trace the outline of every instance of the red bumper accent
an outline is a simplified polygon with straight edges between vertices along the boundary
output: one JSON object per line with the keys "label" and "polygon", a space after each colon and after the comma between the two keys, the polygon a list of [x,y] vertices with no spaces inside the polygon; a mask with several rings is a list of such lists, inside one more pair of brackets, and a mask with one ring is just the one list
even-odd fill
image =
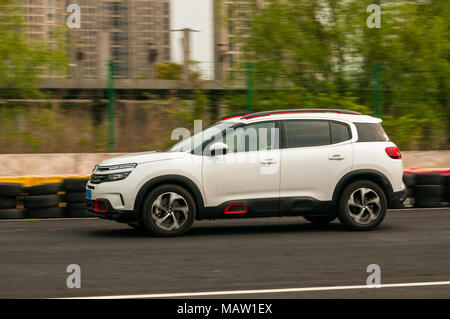
{"label": "red bumper accent", "polygon": [[94,201],[94,212],[99,213],[106,213],[109,211],[109,207],[107,202],[104,200],[98,199]]}
{"label": "red bumper accent", "polygon": [[[224,211],[225,214],[242,214],[247,213],[247,208],[245,204],[241,203],[237,203],[235,204],[231,204],[227,205]],[[234,210],[233,208],[234,206]]]}

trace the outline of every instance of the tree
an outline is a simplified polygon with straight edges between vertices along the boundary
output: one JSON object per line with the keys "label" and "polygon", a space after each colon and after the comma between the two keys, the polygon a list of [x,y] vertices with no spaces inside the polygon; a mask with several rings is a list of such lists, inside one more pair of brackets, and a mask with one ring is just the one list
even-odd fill
{"label": "tree", "polygon": [[[386,127],[392,139],[405,148],[444,148],[449,146],[450,114],[448,103],[448,84],[450,48],[448,40],[450,3],[445,1],[391,1],[382,3],[381,28],[368,28],[366,21],[369,14],[366,9],[374,0],[271,0],[266,8],[258,9],[253,16],[249,28],[248,37],[243,40],[246,61],[254,61],[254,74],[256,87],[271,89],[255,91],[256,104],[265,101],[273,106],[287,106],[296,102],[308,102],[306,106],[321,106],[325,100],[330,106],[345,105],[355,108],[361,105],[368,110],[374,107],[374,68],[381,67],[382,112]],[[272,88],[277,88],[281,94]]]}
{"label": "tree", "polygon": [[54,36],[57,38],[56,47],[52,47],[41,39],[32,39],[27,37],[24,31],[24,21],[20,6],[17,6],[14,0],[0,0],[0,97],[5,98],[15,98],[13,99],[32,97],[38,94],[37,88],[39,83],[39,76],[47,70],[64,69],[67,65],[67,63],[64,34],[60,33]]}

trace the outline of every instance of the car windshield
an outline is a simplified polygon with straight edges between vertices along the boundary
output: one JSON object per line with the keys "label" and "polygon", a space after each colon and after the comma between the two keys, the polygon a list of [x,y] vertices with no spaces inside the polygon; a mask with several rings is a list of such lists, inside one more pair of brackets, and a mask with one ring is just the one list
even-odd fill
{"label": "car windshield", "polygon": [[216,135],[222,133],[226,129],[236,125],[236,123],[230,122],[219,122],[189,137],[182,140],[170,148],[167,152],[192,152],[200,147],[205,141],[209,141]]}

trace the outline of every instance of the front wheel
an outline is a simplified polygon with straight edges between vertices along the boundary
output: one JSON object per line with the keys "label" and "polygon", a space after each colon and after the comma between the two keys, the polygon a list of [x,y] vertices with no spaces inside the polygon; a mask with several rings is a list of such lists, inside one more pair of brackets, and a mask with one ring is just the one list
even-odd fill
{"label": "front wheel", "polygon": [[342,224],[348,228],[354,230],[370,230],[376,228],[385,218],[387,207],[387,200],[384,192],[376,183],[369,181],[358,181],[352,183],[345,188],[341,195],[338,210],[338,217]]}
{"label": "front wheel", "polygon": [[141,214],[141,221],[146,231],[154,235],[167,237],[180,236],[187,232],[191,227],[195,218],[196,210],[195,201],[189,192],[183,188],[177,185],[168,185],[159,186],[146,197]]}

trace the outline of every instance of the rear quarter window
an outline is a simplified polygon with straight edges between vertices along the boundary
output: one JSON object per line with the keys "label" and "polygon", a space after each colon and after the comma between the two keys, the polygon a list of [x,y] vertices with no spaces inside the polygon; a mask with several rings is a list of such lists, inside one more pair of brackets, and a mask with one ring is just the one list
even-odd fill
{"label": "rear quarter window", "polygon": [[383,128],[380,123],[354,123],[356,127],[358,135],[358,138],[357,142],[385,142],[389,141],[389,139]]}

